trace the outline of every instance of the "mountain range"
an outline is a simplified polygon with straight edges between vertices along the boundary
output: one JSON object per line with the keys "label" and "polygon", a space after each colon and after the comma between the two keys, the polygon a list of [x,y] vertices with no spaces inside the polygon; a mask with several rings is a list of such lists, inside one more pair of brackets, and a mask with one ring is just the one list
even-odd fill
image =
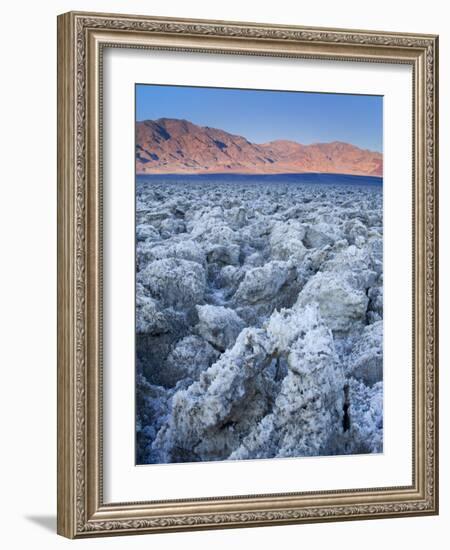
{"label": "mountain range", "polygon": [[338,141],[305,145],[290,140],[276,140],[261,144],[252,143],[242,136],[232,134],[220,129],[200,126],[186,120],[166,118],[141,121],[136,123],[136,174],[182,173],[186,174],[217,173],[270,174],[313,172],[381,176],[383,169],[383,153],[363,149],[351,144]]}

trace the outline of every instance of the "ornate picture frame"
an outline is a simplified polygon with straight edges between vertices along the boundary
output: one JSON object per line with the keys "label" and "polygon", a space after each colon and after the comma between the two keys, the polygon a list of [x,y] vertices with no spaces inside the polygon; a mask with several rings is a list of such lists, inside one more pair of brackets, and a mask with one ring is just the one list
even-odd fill
{"label": "ornate picture frame", "polygon": [[[158,532],[427,515],[438,513],[438,140],[438,37],[431,35],[345,30],[246,23],[71,12],[58,16],[58,533],[69,538]],[[173,51],[258,56],[400,64],[412,67],[412,125],[413,135],[411,200],[412,204],[412,368],[412,481],[411,485],[354,489],[328,490],[236,496],[153,500],[151,492],[145,502],[105,502],[103,468],[103,368],[103,132],[102,121],[103,53],[106,48],[135,48],[149,51]]]}

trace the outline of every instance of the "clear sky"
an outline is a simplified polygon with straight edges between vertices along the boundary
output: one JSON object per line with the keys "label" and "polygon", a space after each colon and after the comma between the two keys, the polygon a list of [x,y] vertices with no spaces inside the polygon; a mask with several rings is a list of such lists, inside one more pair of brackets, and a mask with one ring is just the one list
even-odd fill
{"label": "clear sky", "polygon": [[383,121],[381,96],[253,90],[138,84],[136,88],[136,120],[140,121],[148,119],[169,118],[186,119],[198,125],[219,128],[230,133],[241,135],[254,143],[262,143],[277,139],[293,140],[303,144],[322,142],[342,141],[375,151],[382,151],[382,135]]}

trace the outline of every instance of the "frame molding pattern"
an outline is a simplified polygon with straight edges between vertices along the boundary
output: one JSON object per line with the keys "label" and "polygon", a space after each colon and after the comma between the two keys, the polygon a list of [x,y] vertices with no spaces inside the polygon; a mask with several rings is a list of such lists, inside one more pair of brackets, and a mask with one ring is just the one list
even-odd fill
{"label": "frame molding pattern", "polygon": [[[355,31],[185,20],[70,12],[59,17],[59,159],[58,190],[60,199],[58,227],[60,243],[59,323],[70,325],[59,333],[58,385],[59,415],[58,439],[58,533],[72,538],[94,535],[262,525],[430,514],[438,513],[437,460],[437,141],[437,36],[381,33],[372,31]],[[424,211],[424,263],[418,267],[423,270],[425,297],[423,316],[424,329],[423,394],[424,406],[423,471],[413,476],[418,487],[422,481],[422,489],[411,493],[411,487],[402,488],[412,494],[408,500],[383,495],[383,490],[357,490],[358,495],[378,494],[371,504],[365,496],[360,503],[350,501],[355,491],[330,491],[315,493],[317,505],[292,505],[293,500],[306,494],[276,495],[289,498],[289,507],[275,501],[269,510],[266,501],[259,511],[251,497],[236,497],[239,502],[234,511],[207,512],[209,506],[220,504],[231,509],[234,504],[227,498],[176,501],[175,511],[150,513],[149,503],[103,505],[101,501],[102,479],[96,479],[99,497],[96,511],[89,510],[88,503],[92,498],[88,473],[88,454],[93,452],[88,427],[88,359],[88,305],[89,266],[87,202],[88,177],[87,156],[90,151],[88,140],[88,34],[96,31],[133,34],[134,42],[127,44],[121,41],[119,46],[188,51],[211,51],[207,46],[199,48],[197,39],[193,48],[167,45],[153,46],[139,44],[139,38],[150,34],[170,36],[228,38],[240,39],[244,45],[252,42],[253,49],[213,49],[217,53],[224,53],[355,60],[373,62],[410,63],[415,68],[416,101],[422,97],[424,154],[423,161]],[[318,53],[304,52],[258,52],[258,42],[315,44]],[[423,89],[417,91],[417,68],[422,57]],[[182,513],[183,507],[203,506],[206,512]],[[343,496],[349,500],[348,504],[330,504],[333,497]],[[71,271],[69,287],[61,272],[68,267]],[[340,51],[333,55],[330,45],[341,45]],[[363,48],[370,49],[370,57],[360,56]],[[402,55],[405,50],[411,50],[411,56]],[[75,316],[69,322],[67,310]],[[95,458],[101,462],[101,449]],[[72,73],[66,68],[70,60]],[[343,47],[349,51],[343,57]],[[269,499],[274,495],[261,495]],[[397,48],[398,57],[392,54]]]}

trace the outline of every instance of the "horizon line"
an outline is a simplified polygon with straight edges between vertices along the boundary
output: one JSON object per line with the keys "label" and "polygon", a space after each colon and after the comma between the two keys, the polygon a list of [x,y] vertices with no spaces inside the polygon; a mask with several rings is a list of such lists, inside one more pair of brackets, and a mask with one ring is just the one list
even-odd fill
{"label": "horizon line", "polygon": [[158,172],[150,173],[136,172],[134,176],[143,176],[147,177],[162,176],[215,176],[219,175],[230,176],[244,176],[246,177],[251,176],[266,177],[289,176],[316,175],[343,176],[347,177],[380,179],[383,180],[384,176],[365,174],[357,174],[342,172],[276,172],[268,173],[260,172],[262,173],[254,172],[199,172],[195,173],[182,171],[183,172]]}

